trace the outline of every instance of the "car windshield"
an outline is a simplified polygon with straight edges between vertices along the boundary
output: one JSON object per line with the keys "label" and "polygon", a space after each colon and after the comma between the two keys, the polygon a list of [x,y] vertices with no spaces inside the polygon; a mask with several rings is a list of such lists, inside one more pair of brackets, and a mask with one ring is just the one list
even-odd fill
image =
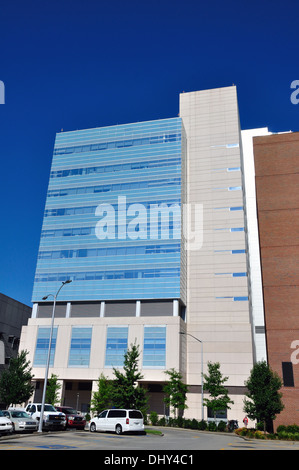
{"label": "car windshield", "polygon": [[63,410],[62,408],[62,412],[66,413],[67,414],[77,414],[77,410],[76,410],[72,408],[64,408]]}
{"label": "car windshield", "polygon": [[[45,404],[44,409],[44,411],[57,412],[57,411],[54,407],[54,406],[47,404]],[[39,412],[40,410],[41,412],[41,405],[39,405],[37,407]]]}
{"label": "car windshield", "polygon": [[24,411],[12,411],[11,414],[12,418],[30,418],[30,416]]}
{"label": "car windshield", "polygon": [[2,411],[0,409],[0,417],[3,417],[4,415]]}

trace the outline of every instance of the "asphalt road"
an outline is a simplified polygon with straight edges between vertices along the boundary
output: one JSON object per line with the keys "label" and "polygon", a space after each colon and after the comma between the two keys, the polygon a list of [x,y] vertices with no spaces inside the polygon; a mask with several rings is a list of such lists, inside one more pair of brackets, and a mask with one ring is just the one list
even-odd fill
{"label": "asphalt road", "polygon": [[[91,433],[87,431],[75,431],[26,434],[17,434],[7,438],[4,436],[0,438],[0,450],[86,450],[100,450],[99,458],[103,463],[116,464],[125,463],[113,460],[123,456],[139,458],[135,461],[124,461],[133,468],[139,463],[158,464],[168,464],[167,459],[178,454],[186,455],[175,463],[188,464],[195,464],[198,457],[197,451],[209,450],[299,450],[299,442],[272,441],[260,440],[247,440],[234,434],[204,432],[170,428],[154,428],[162,430],[164,436],[146,435],[129,435],[125,434],[118,436],[112,433]],[[158,455],[162,456],[161,462],[155,461]]]}

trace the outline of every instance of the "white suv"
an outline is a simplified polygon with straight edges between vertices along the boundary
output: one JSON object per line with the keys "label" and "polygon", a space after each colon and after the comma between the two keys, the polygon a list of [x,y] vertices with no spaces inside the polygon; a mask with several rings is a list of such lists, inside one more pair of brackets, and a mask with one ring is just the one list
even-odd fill
{"label": "white suv", "polygon": [[128,432],[130,431],[139,432],[144,430],[144,420],[141,411],[133,409],[110,409],[102,412],[97,416],[91,419],[90,424],[90,432],[103,431],[113,431],[117,434],[121,434],[123,432]]}
{"label": "white suv", "polygon": [[[43,428],[60,429],[65,429],[66,423],[66,419],[65,414],[59,412],[55,409],[53,405],[49,404],[44,404],[43,424]],[[42,405],[41,403],[30,403],[26,406],[25,410],[33,419],[40,420],[40,417]]]}
{"label": "white suv", "polygon": [[0,436],[3,434],[9,434],[13,432],[13,426],[11,421],[6,417],[4,415],[2,411],[0,411]]}

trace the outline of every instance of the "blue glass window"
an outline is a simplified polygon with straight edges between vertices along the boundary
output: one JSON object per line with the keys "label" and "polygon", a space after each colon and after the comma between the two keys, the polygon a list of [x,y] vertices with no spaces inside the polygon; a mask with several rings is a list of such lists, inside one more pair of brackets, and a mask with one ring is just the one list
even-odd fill
{"label": "blue glass window", "polygon": [[181,136],[179,132],[178,134],[163,135],[149,138],[139,138],[131,140],[123,141],[114,141],[106,143],[102,143],[90,145],[77,146],[73,147],[55,148],[54,151],[54,155],[58,155],[81,152],[85,152],[103,150],[107,148],[118,148],[127,147],[133,145],[146,145],[151,144],[177,141],[181,141]]}
{"label": "blue glass window", "polygon": [[72,327],[72,335],[70,349],[68,367],[88,367],[89,365],[91,345],[92,329],[91,327]]}
{"label": "blue glass window", "polygon": [[166,360],[166,326],[145,326],[144,329],[144,338],[143,361],[143,368],[165,368]]}
{"label": "blue glass window", "polygon": [[107,329],[106,352],[105,367],[122,367],[124,362],[124,355],[127,350],[128,327],[108,327]]}
{"label": "blue glass window", "polygon": [[233,171],[240,171],[240,167],[231,167],[227,168],[227,171],[230,171],[228,172]]}
{"label": "blue glass window", "polygon": [[[49,346],[51,327],[39,327],[35,352],[34,362],[33,364],[35,367],[46,366],[47,362]],[[53,327],[53,332],[51,344],[50,361],[50,366],[53,366],[55,353],[57,333],[57,327]]]}

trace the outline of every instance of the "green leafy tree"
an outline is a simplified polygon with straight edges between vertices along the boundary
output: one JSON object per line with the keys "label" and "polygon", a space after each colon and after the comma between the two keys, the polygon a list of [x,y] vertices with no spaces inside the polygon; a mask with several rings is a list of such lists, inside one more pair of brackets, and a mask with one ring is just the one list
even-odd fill
{"label": "green leafy tree", "polygon": [[228,391],[224,385],[224,384],[228,379],[228,377],[223,377],[220,369],[220,365],[218,362],[214,363],[208,362],[208,374],[203,374],[204,380],[204,386],[203,384],[204,391],[206,391],[210,394],[210,398],[204,400],[204,404],[208,407],[213,411],[214,419],[216,418],[216,412],[219,411],[230,409],[229,405],[235,403],[228,397]]}
{"label": "green leafy tree", "polygon": [[30,361],[27,360],[28,351],[21,351],[16,358],[12,358],[10,361],[9,368],[3,372],[0,378],[0,399],[2,403],[4,403],[6,408],[10,405],[22,404],[22,403],[27,401],[32,395],[34,388],[32,384],[33,375],[31,373]]}
{"label": "green leafy tree", "polygon": [[164,372],[169,376],[169,380],[164,387],[163,390],[165,394],[164,401],[169,408],[173,407],[174,418],[180,409],[180,412],[187,408],[186,401],[187,385],[183,383],[181,374],[173,368]]}
{"label": "green leafy tree", "polygon": [[271,370],[266,361],[260,361],[254,365],[249,378],[244,384],[247,388],[246,397],[244,400],[244,411],[251,419],[255,420],[259,423],[263,423],[264,427],[264,431],[268,430],[272,433],[272,422],[281,411],[283,410],[284,406],[281,399],[282,395],[279,391],[282,385],[282,382],[278,374]]}
{"label": "green leafy tree", "polygon": [[139,350],[139,346],[135,344],[130,347],[124,355],[124,366],[123,364],[124,373],[117,369],[113,369],[116,380],[114,380],[113,385],[112,398],[114,406],[118,408],[137,409],[141,410],[145,416],[146,414],[148,399],[145,389],[137,384],[143,378],[142,374],[138,371]]}
{"label": "green leafy tree", "polygon": [[47,384],[46,397],[45,399],[46,403],[52,404],[53,406],[58,403],[59,399],[59,390],[61,389],[61,385],[58,381],[58,376],[52,373],[50,379],[48,379]]}
{"label": "green leafy tree", "polygon": [[91,410],[94,412],[99,413],[107,408],[111,408],[112,404],[112,386],[111,382],[105,377],[102,372],[98,380],[97,386],[98,390],[94,392],[92,397],[91,404]]}

